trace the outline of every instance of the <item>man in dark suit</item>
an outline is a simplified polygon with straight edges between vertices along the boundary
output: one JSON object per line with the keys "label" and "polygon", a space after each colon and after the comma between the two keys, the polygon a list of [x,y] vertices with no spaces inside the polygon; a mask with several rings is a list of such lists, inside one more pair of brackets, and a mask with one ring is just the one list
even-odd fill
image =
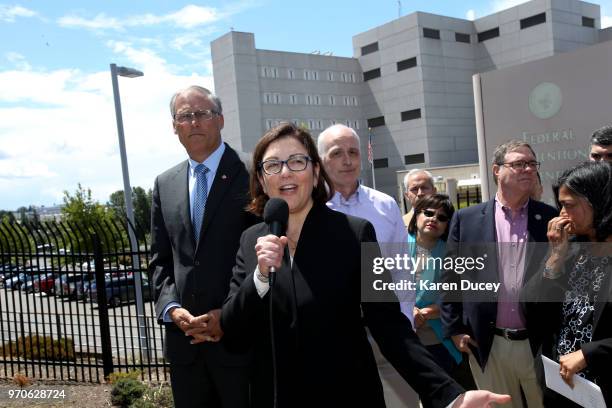
{"label": "man in dark suit", "polygon": [[547,242],[547,222],[557,215],[557,210],[547,205],[529,198],[536,180],[539,164],[531,147],[525,142],[513,140],[499,146],[495,149],[492,169],[498,189],[495,197],[487,202],[460,210],[453,215],[448,240],[448,256],[458,259],[459,257],[482,258],[485,267],[466,271],[446,270],[444,280],[449,283],[459,283],[460,279],[475,282],[500,284],[498,291],[474,291],[470,292],[450,291],[443,293],[441,316],[446,336],[451,337],[459,349],[470,354],[470,368],[479,388],[512,395],[513,407],[522,407],[523,395],[528,407],[542,407],[542,394],[536,378],[532,353],[535,331],[529,328],[519,305],[519,293],[521,288],[535,272],[544,254],[535,242]]}
{"label": "man in dark suit", "polygon": [[241,233],[253,222],[252,217],[244,210],[248,202],[248,173],[236,152],[221,140],[221,130],[224,124],[221,104],[218,98],[205,88],[193,86],[175,93],[170,102],[174,130],[189,155],[189,159],[159,175],[155,182],[152,206],[152,259],[150,265],[155,287],[155,308],[158,321],[165,326],[165,358],[170,361],[171,379],[174,399],[176,407],[248,407],[248,355],[230,353],[222,339],[223,333],[219,323],[221,306],[227,293]]}

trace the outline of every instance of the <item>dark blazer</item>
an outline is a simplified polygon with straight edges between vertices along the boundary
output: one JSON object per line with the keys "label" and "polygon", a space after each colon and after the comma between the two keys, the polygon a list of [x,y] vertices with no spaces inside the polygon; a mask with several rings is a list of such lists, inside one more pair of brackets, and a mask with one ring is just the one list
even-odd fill
{"label": "dark blazer", "polygon": [[[410,322],[401,312],[398,303],[362,302],[360,297],[361,273],[373,276],[371,265],[362,251],[362,242],[375,242],[375,231],[369,222],[328,209],[325,205],[315,205],[305,219],[292,267],[286,254],[272,294],[278,380],[278,407],[384,407],[383,390],[372,351],[367,339],[364,323],[369,327],[383,354],[406,380],[420,393],[426,407],[444,407],[463,390],[438,368],[412,330]],[[254,248],[257,238],[269,234],[269,228],[263,223],[246,230],[242,237],[229,293],[222,311],[222,325],[228,340],[237,347],[254,347],[256,372],[252,394],[254,407],[272,407],[273,384],[272,379],[269,292],[261,299],[252,278],[258,260]],[[366,258],[362,272],[361,260]]]}
{"label": "dark blazer", "polygon": [[[220,308],[228,292],[231,273],[242,232],[255,221],[245,210],[248,200],[248,173],[234,150],[226,145],[207,200],[199,243],[194,241],[190,210],[188,179],[189,162],[185,161],[156,177],[152,205],[152,230],[151,247],[152,257],[149,267],[155,287],[155,311],[159,323],[163,323],[163,309],[171,302],[177,302],[195,316],[201,315],[213,309]],[[227,353],[223,339],[220,343],[204,343],[196,346],[188,344],[190,339],[173,323],[165,324],[166,339],[164,350],[165,356],[169,361],[180,363],[193,362],[197,352],[203,352],[208,361],[229,365],[246,363],[245,356]]]}
{"label": "dark blazer", "polygon": [[[536,366],[538,370],[538,376],[543,385],[545,391],[544,400],[546,405],[558,407],[565,406],[573,406],[571,402],[545,387],[543,368],[540,360],[542,354],[553,359],[553,349],[556,345],[555,340],[561,329],[562,318],[561,314],[562,302],[568,289],[568,277],[576,262],[576,256],[569,258],[565,265],[565,274],[557,279],[544,279],[543,274],[543,265],[525,286],[521,293],[522,305],[528,320],[534,323],[542,334],[536,357]],[[607,275],[603,282],[604,286],[599,293],[599,301],[594,303],[593,320],[593,336],[591,342],[582,344],[581,349],[585,357],[589,374],[601,388],[607,406],[612,406],[612,376],[609,371],[612,366],[612,280],[610,276],[612,269],[608,264]]]}
{"label": "dark blazer", "polygon": [[[475,282],[499,282],[496,241],[495,216],[495,198],[484,203],[459,210],[454,214],[451,222],[447,244],[447,257],[485,257],[485,267],[481,270],[473,269],[461,275],[452,270],[446,270],[443,274],[442,282],[456,282],[465,279]],[[451,291],[442,293],[441,316],[445,336],[449,337],[453,335],[467,333],[479,344],[477,348],[471,347],[473,353],[483,370],[486,364],[492,345],[497,314],[497,293],[492,291],[482,292]],[[530,200],[528,204],[528,215],[527,228],[530,243],[547,242],[546,234],[548,221],[559,213],[554,208],[541,202]],[[527,282],[537,269],[544,254],[542,245],[530,244],[527,248],[523,283]],[[528,321],[527,330],[531,329]]]}

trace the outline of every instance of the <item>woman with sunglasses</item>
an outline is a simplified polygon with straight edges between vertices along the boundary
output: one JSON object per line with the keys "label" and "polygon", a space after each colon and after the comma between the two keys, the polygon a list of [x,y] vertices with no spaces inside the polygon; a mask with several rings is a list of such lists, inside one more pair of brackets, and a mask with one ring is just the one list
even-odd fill
{"label": "woman with sunglasses", "polygon": [[448,196],[444,194],[434,194],[419,199],[415,204],[414,211],[414,216],[408,226],[408,244],[409,255],[414,259],[421,259],[414,271],[414,276],[417,290],[415,306],[413,312],[415,329],[419,338],[440,366],[465,388],[475,388],[474,384],[468,369],[460,369],[462,355],[450,339],[444,338],[440,319],[439,296],[439,291],[421,289],[418,283],[421,279],[434,283],[439,281],[441,272],[439,267],[444,256],[450,221],[455,210],[453,205]]}
{"label": "woman with sunglasses", "polygon": [[[254,348],[254,377],[251,393],[254,407],[385,407],[382,387],[364,325],[368,326],[382,351],[402,376],[423,396],[426,406],[446,407],[457,398],[453,407],[481,407],[492,401],[505,402],[509,398],[482,391],[462,394],[462,388],[441,371],[420,343],[396,302],[366,302],[361,299],[362,269],[362,247],[376,242],[374,229],[368,221],[329,209],[325,204],[333,193],[314,142],[308,132],[289,123],[284,123],[268,131],[259,141],[254,150],[250,210],[260,216],[269,198],[283,198],[290,208],[286,234],[281,237],[271,235],[269,227],[263,223],[254,226],[243,232],[228,296],[223,307],[221,322],[227,344],[244,349]],[[273,289],[269,284],[269,270],[272,266],[276,268],[276,279]],[[273,378],[276,378],[276,398],[274,394]],[[274,336],[269,328],[273,318]],[[371,275],[366,266],[363,273]]]}

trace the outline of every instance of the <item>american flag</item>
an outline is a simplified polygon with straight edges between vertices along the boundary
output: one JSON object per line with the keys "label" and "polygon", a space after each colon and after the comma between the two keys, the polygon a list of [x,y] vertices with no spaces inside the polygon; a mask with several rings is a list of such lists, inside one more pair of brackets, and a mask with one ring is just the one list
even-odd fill
{"label": "american flag", "polygon": [[368,128],[368,161],[371,165],[373,162],[373,154],[372,141],[372,137],[371,128]]}

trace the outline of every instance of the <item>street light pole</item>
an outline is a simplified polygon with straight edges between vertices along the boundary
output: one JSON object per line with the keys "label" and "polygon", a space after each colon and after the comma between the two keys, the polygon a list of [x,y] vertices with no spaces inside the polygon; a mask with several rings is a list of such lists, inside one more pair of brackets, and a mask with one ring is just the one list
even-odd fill
{"label": "street light pole", "polygon": [[135,286],[136,304],[137,323],[139,335],[139,341],[143,356],[147,361],[149,358],[149,351],[146,327],[146,321],[144,313],[144,304],[142,292],[142,278],[140,268],[139,248],[135,233],[135,223],[132,199],[132,190],[130,185],[128,164],[125,143],[120,97],[117,77],[120,76],[131,78],[143,76],[143,72],[137,70],[132,68],[123,67],[119,67],[112,63],[110,67],[113,91],[118,135],[123,179],[124,193],[124,198],[128,223],[128,233],[131,247],[134,282]]}

